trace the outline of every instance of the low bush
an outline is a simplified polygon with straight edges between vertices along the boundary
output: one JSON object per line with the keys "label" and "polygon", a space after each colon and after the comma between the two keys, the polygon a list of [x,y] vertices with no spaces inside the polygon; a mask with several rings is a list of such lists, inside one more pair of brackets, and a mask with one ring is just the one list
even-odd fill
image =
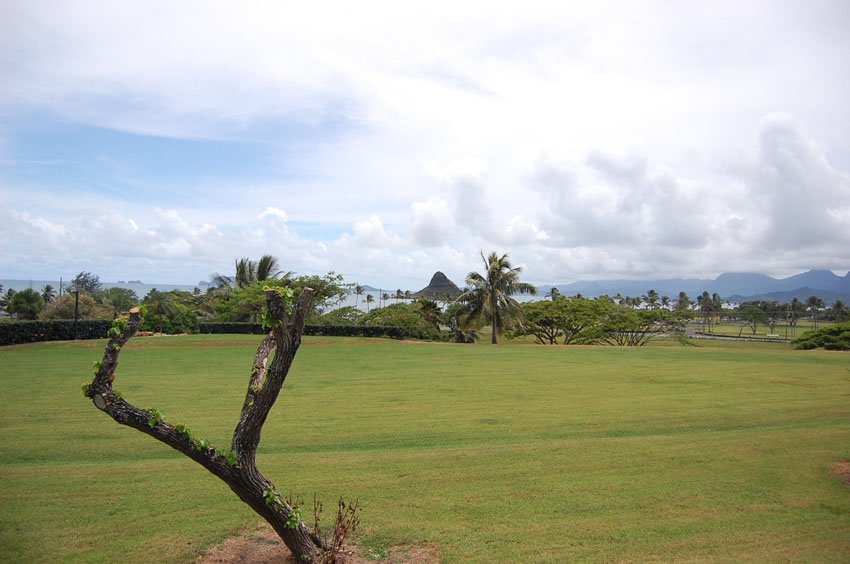
{"label": "low bush", "polygon": [[823,348],[827,350],[850,350],[850,322],[846,322],[825,327],[815,331],[807,332],[799,338],[792,341],[793,345],[798,349],[809,350],[817,348]]}
{"label": "low bush", "polygon": [[[404,303],[394,304],[380,308],[376,308],[366,314],[361,320],[363,325],[378,328],[394,327],[400,329],[408,337],[417,339],[432,340],[440,340],[439,323],[430,320],[425,316],[424,303],[420,301],[411,303]],[[434,315],[435,320],[439,313],[439,309]]]}

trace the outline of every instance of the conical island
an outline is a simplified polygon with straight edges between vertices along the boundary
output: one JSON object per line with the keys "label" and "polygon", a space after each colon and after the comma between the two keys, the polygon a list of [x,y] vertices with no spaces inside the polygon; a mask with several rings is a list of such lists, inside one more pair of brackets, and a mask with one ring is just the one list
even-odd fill
{"label": "conical island", "polygon": [[430,283],[424,288],[412,294],[417,298],[440,299],[453,299],[460,295],[462,291],[459,287],[445,276],[441,271],[437,271],[432,277]]}

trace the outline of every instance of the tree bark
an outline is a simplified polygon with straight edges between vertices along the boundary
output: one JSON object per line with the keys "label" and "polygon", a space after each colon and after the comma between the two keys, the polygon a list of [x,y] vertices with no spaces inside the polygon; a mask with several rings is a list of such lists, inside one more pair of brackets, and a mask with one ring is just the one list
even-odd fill
{"label": "tree bark", "polygon": [[132,308],[128,322],[117,321],[110,333],[110,338],[92,381],[85,390],[85,395],[93,400],[94,405],[117,422],[147,434],[189,457],[225,482],[234,493],[270,524],[299,561],[314,562],[319,552],[328,547],[302,521],[297,511],[286,502],[272,482],[256,468],[256,453],[263,425],[278,396],[301,342],[304,324],[313,296],[313,289],[304,288],[289,313],[286,301],[277,290],[266,290],[266,299],[273,328],[258,346],[242,411],[233,436],[230,452],[217,449],[181,425],[174,425],[164,420],[158,411],[141,409],[115,394],[112,387],[120,350],[139,328],[141,318],[138,308]]}

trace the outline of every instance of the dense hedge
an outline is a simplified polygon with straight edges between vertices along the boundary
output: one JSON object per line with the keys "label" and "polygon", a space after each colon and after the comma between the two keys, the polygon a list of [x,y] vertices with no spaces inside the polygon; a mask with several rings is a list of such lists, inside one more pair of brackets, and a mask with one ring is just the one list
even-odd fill
{"label": "dense hedge", "polygon": [[257,323],[243,322],[199,322],[199,332],[203,334],[264,334],[266,333],[261,324]]}
{"label": "dense hedge", "polygon": [[397,339],[404,339],[406,336],[405,332],[401,327],[393,326],[370,326],[358,325],[354,326],[338,325],[309,325],[305,327],[304,335],[338,336],[368,337],[372,338],[387,337]]}
{"label": "dense hedge", "polygon": [[[74,320],[51,320],[49,321],[21,321],[0,323],[0,346],[43,341],[74,340]],[[397,339],[405,339],[405,333],[400,327],[377,326],[307,325],[304,331],[304,335],[372,337],[387,337]],[[262,334],[267,333],[259,323],[199,323],[200,333],[214,334]],[[111,324],[111,320],[79,320],[77,330],[77,339],[92,339],[105,338]]]}
{"label": "dense hedge", "polygon": [[[7,345],[42,341],[71,340],[75,338],[73,320],[52,320],[50,321],[21,321],[0,323],[0,345]],[[90,339],[105,338],[107,333],[112,324],[112,320],[78,320],[77,325],[77,339]]]}
{"label": "dense hedge", "polygon": [[[385,337],[400,339],[405,338],[405,333],[401,328],[392,326],[367,326],[359,325],[355,326],[341,325],[306,325],[304,331],[304,335],[321,336]],[[266,333],[260,323],[221,322],[201,322],[199,328],[201,333],[216,334],[262,334]]]}

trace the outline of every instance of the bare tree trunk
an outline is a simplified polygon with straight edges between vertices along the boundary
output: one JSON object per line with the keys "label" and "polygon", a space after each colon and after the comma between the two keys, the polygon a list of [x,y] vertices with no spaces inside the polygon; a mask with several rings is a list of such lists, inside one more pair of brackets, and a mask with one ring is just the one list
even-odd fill
{"label": "bare tree trunk", "polygon": [[[277,290],[266,290],[266,299],[273,330],[263,339],[257,350],[242,411],[234,433],[230,450],[221,450],[198,438],[186,427],[166,422],[156,409],[143,410],[115,395],[112,386],[121,348],[138,330],[141,319],[138,307],[131,310],[129,321],[118,320],[113,326],[103,359],[85,393],[97,407],[119,423],[136,429],[170,446],[195,461],[222,480],[247,504],[270,524],[299,561],[312,562],[326,546],[319,537],[307,528],[296,511],[282,498],[279,489],[256,468],[256,453],[263,425],[277,398],[300,345],[305,320],[314,291],[304,287],[290,314],[284,299]],[[274,351],[274,357],[269,365],[269,359]]]}

